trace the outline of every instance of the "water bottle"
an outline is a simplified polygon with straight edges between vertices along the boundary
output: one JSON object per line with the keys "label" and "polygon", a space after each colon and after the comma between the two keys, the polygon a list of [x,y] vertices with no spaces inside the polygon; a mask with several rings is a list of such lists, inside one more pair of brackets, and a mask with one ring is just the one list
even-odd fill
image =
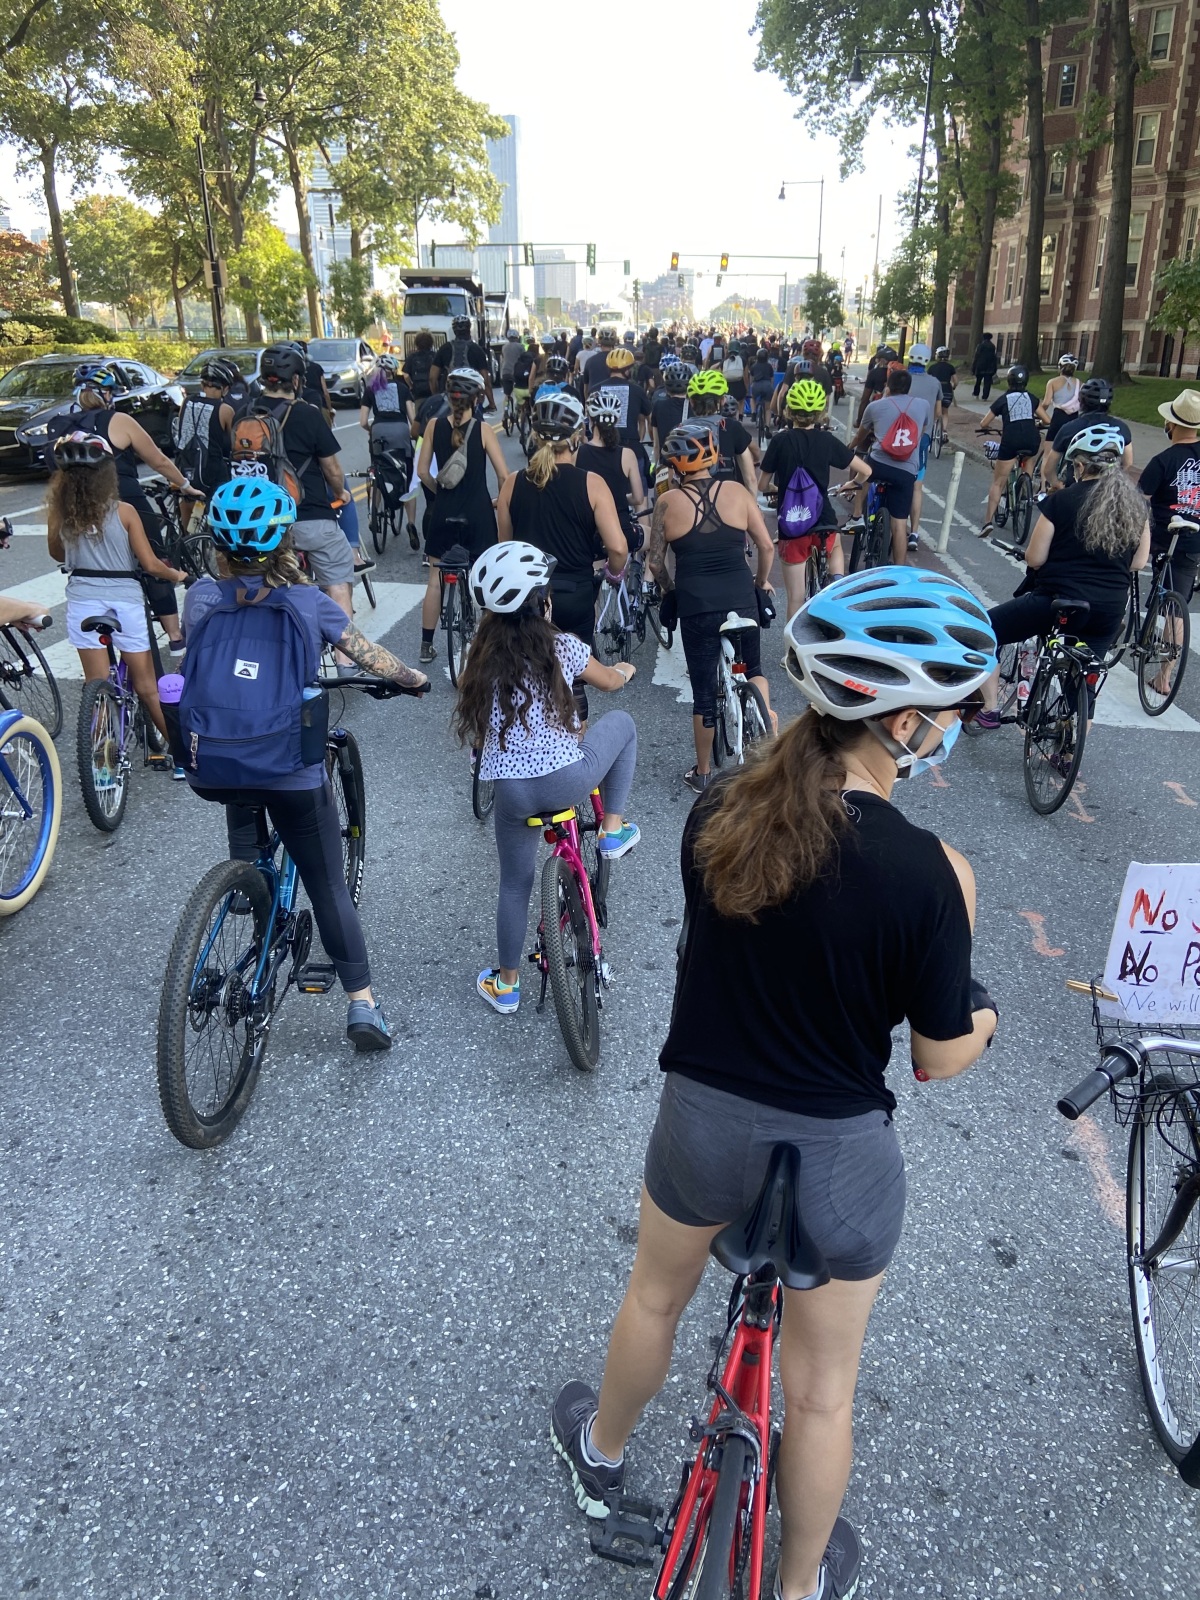
{"label": "water bottle", "polygon": [[179,707],[185,680],[181,674],[171,672],[158,679],[158,693],[168,734],[168,741],[173,758],[177,765],[183,765],[184,745],[181,728]]}
{"label": "water bottle", "polygon": [[1028,700],[1030,694],[1032,678],[1037,664],[1037,650],[1026,644],[1021,647],[1019,654],[1017,697],[1018,703],[1023,706]]}

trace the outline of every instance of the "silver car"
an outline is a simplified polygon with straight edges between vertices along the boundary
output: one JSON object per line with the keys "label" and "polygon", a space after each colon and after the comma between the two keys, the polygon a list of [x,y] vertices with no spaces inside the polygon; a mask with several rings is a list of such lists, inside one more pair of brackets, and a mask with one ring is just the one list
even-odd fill
{"label": "silver car", "polygon": [[318,363],[324,371],[326,383],[332,401],[354,404],[361,404],[366,378],[374,366],[375,355],[367,340],[352,338],[321,338],[308,341],[308,360]]}

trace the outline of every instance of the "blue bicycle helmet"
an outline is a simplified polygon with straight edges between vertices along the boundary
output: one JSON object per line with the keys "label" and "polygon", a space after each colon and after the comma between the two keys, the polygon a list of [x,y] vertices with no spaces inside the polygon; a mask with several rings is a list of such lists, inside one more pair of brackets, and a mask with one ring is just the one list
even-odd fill
{"label": "blue bicycle helmet", "polygon": [[267,478],[235,478],[217,488],[209,502],[208,523],[214,542],[223,550],[242,559],[262,559],[279,547],[285,534],[295,520],[297,508],[288,492]]}
{"label": "blue bicycle helmet", "polygon": [[73,372],[73,384],[76,390],[85,387],[109,391],[114,391],[123,386],[114,371],[107,366],[96,363],[82,363]]}
{"label": "blue bicycle helmet", "polygon": [[785,670],[818,712],[846,721],[873,718],[910,708],[943,710],[961,703],[979,689],[996,668],[996,640],[986,609],[965,587],[932,571],[894,565],[840,578],[811,598],[785,627]]}

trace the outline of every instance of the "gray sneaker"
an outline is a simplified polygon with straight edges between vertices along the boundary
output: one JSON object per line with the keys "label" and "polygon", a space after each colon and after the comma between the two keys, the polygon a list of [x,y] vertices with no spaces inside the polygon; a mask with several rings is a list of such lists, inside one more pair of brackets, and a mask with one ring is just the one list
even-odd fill
{"label": "gray sneaker", "polygon": [[569,1467],[577,1505],[591,1518],[602,1519],[608,1516],[607,1496],[620,1493],[625,1477],[625,1461],[613,1466],[593,1466],[583,1454],[582,1439],[598,1409],[598,1397],[590,1385],[574,1380],[560,1391],[553,1405],[550,1432],[552,1446]]}
{"label": "gray sneaker", "polygon": [[[851,1600],[859,1593],[862,1561],[862,1544],[856,1531],[844,1516],[836,1519],[820,1568],[820,1581],[815,1600]],[[781,1583],[777,1572],[773,1592],[775,1600],[781,1600]]]}
{"label": "gray sneaker", "polygon": [[381,1006],[362,1000],[354,1000],[349,1003],[346,1033],[359,1052],[386,1050],[391,1048],[392,1040],[385,1015]]}

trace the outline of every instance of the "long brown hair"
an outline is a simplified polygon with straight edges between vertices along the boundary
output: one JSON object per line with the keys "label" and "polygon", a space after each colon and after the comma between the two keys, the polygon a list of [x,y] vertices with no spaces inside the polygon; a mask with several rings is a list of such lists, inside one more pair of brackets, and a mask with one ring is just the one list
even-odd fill
{"label": "long brown hair", "polygon": [[700,826],[695,849],[707,896],[720,916],[756,922],[761,912],[778,906],[831,870],[849,820],[840,794],[846,778],[846,753],[865,737],[861,724],[820,715],[810,707],[777,738],[757,747],[743,770],[717,786],[711,811]]}
{"label": "long brown hair", "polygon": [[507,749],[507,735],[518,721],[527,734],[531,699],[529,685],[544,698],[564,730],[575,732],[579,726],[575,699],[558,662],[554,644],[560,632],[543,615],[541,599],[533,596],[519,612],[511,614],[485,613],[481,619],[459,686],[459,697],[452,724],[462,743],[481,750],[487,736],[495,697],[500,709],[499,748]]}
{"label": "long brown hair", "polygon": [[56,470],[51,478],[48,491],[48,515],[63,537],[99,540],[106,515],[118,504],[118,481],[114,460],[107,459],[97,467],[67,467]]}
{"label": "long brown hair", "polygon": [[240,561],[225,552],[217,552],[218,567],[223,577],[251,576],[261,578],[267,588],[281,588],[299,584],[306,584],[311,581],[300,566],[289,531],[276,549],[268,553],[265,559]]}

